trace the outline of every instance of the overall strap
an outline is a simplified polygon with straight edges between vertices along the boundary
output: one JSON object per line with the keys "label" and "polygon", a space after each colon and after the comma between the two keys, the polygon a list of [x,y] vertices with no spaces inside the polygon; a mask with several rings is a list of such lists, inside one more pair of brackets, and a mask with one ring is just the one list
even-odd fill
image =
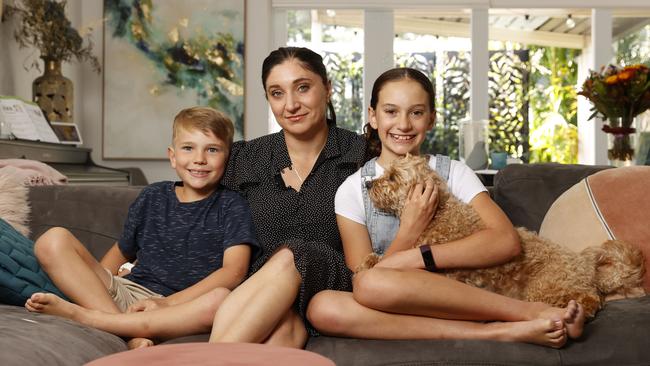
{"label": "overall strap", "polygon": [[372,183],[372,180],[375,175],[375,163],[378,157],[376,157],[368,161],[367,161],[361,169],[361,184],[363,199],[365,210],[365,215],[367,226],[370,221],[372,216],[372,212],[374,208],[373,204],[369,197],[368,190]]}

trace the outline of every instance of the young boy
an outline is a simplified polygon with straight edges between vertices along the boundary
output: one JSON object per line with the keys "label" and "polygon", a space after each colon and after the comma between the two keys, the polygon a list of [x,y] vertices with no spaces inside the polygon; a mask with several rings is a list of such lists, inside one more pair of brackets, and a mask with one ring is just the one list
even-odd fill
{"label": "young boy", "polygon": [[[181,110],[174,119],[172,145],[168,149],[169,159],[181,182],[159,182],[146,186],[129,209],[122,236],[98,263],[85,247],[65,228],[51,228],[36,241],[34,250],[39,262],[57,287],[74,302],[82,307],[109,313],[146,310],[188,302],[218,287],[233,289],[244,279],[252,255],[256,254],[259,248],[246,199],[218,185],[227,163],[234,132],[233,124],[225,115],[211,108],[195,107]],[[130,273],[122,277],[116,275],[123,264],[138,259]],[[40,304],[29,299],[25,307],[31,311],[40,311]]]}

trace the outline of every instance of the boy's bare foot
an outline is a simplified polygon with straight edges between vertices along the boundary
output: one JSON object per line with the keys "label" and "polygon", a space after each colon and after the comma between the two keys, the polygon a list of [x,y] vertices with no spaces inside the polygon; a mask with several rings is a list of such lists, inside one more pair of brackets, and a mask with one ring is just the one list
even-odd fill
{"label": "boy's bare foot", "polygon": [[528,321],[510,322],[501,322],[491,323],[501,331],[497,334],[497,339],[505,341],[513,341],[530,343],[555,348],[560,348],[564,346],[567,340],[566,330],[563,321],[558,319],[554,320],[540,318]]}
{"label": "boy's bare foot", "polygon": [[144,348],[154,346],[154,342],[150,339],[144,338],[131,338],[127,343],[128,349],[130,350],[140,348]]}
{"label": "boy's bare foot", "polygon": [[569,337],[573,339],[578,338],[582,335],[585,319],[585,315],[583,307],[574,300],[571,300],[565,308],[550,307],[540,313],[539,318],[552,319],[560,319],[564,322]]}
{"label": "boy's bare foot", "polygon": [[25,306],[29,311],[43,313],[63,317],[69,319],[75,320],[79,312],[82,308],[77,305],[62,299],[56,295],[51,293],[35,293],[26,301]]}

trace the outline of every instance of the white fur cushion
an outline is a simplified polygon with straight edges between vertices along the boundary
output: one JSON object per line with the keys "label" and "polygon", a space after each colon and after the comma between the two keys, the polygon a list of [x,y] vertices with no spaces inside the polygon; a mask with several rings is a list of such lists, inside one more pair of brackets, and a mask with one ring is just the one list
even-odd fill
{"label": "white fur cushion", "polygon": [[27,200],[28,190],[29,188],[25,186],[12,175],[0,172],[0,217],[10,224],[19,232],[25,236],[29,236],[29,229],[27,225],[30,209]]}

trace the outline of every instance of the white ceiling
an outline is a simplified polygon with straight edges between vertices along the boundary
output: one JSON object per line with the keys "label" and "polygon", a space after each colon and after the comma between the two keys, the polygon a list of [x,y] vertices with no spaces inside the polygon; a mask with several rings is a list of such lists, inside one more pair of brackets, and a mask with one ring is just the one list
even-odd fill
{"label": "white ceiling", "polygon": [[[591,32],[591,13],[589,9],[489,9],[490,39],[560,47],[581,48],[585,45]],[[395,31],[446,36],[469,37],[470,10],[460,9],[456,10],[430,11],[423,9],[415,10],[395,10]],[[617,39],[650,23],[650,8],[632,9],[614,10],[612,15],[613,37]],[[359,10],[338,9],[328,11],[323,9],[318,11],[318,18],[321,23],[363,28],[363,12]],[[570,27],[567,21],[569,14],[576,25]]]}

